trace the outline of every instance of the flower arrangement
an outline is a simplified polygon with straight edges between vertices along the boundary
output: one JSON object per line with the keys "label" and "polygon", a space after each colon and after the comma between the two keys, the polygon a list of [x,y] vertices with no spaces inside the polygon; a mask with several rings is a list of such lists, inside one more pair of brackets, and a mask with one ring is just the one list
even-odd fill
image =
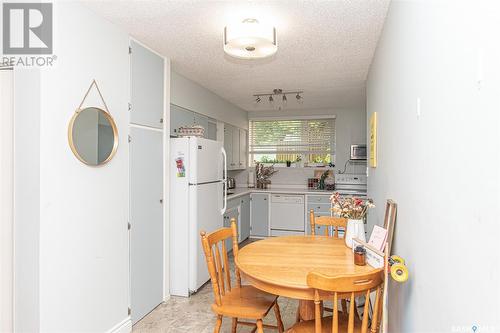
{"label": "flower arrangement", "polygon": [[257,187],[260,188],[267,188],[267,187],[271,182],[270,177],[278,171],[274,169],[274,164],[271,166],[265,167],[262,163],[258,162],[256,162],[256,168],[255,166],[256,173]]}
{"label": "flower arrangement", "polygon": [[332,205],[332,211],[337,215],[344,218],[353,219],[363,219],[366,215],[369,208],[375,207],[372,199],[362,199],[355,197],[343,197],[336,191],[330,198]]}

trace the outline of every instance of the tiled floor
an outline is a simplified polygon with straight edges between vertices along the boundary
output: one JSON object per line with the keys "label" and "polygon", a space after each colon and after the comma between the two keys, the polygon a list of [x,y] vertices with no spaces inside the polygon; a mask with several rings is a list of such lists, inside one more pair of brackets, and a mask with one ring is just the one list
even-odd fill
{"label": "tiled floor", "polygon": [[[211,284],[207,283],[195,294],[189,298],[185,298],[172,296],[168,302],[162,304],[135,325],[133,329],[134,333],[145,332],[200,333],[213,332],[215,321],[215,316],[210,307],[214,299]],[[298,305],[298,301],[291,299],[280,297],[279,302],[282,318],[285,328],[290,327],[295,322],[295,318]],[[231,332],[231,318],[224,317],[221,332]],[[273,310],[271,310],[264,322],[271,324],[276,324]],[[238,326],[238,332],[250,332],[253,328],[244,326]],[[266,331],[278,332],[270,329]]]}

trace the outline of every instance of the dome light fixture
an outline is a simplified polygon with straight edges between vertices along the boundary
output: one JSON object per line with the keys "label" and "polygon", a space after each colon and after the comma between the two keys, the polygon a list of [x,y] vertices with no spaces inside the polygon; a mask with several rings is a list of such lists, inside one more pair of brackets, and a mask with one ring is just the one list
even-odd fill
{"label": "dome light fixture", "polygon": [[259,59],[269,57],[273,55],[277,52],[277,36],[275,27],[267,26],[259,23],[258,19],[248,18],[238,24],[225,26],[224,31],[223,40],[225,53],[233,57],[241,59]]}

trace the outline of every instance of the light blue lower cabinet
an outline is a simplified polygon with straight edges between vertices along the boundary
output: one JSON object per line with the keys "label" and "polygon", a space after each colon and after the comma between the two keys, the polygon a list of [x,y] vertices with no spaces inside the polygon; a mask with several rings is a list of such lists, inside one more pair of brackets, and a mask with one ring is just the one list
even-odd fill
{"label": "light blue lower cabinet", "polygon": [[251,201],[251,235],[257,237],[269,237],[269,194],[265,193],[253,193],[250,195]]}

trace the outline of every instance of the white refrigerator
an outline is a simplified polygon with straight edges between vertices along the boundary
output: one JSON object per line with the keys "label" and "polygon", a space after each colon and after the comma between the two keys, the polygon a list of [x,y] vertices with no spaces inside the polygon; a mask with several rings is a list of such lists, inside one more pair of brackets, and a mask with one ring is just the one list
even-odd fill
{"label": "white refrigerator", "polygon": [[221,142],[193,137],[171,139],[170,154],[170,227],[170,294],[187,297],[209,280],[209,276],[201,243],[200,231],[211,232],[224,226],[222,216],[225,212],[227,204],[226,188],[227,164],[226,153]]}

